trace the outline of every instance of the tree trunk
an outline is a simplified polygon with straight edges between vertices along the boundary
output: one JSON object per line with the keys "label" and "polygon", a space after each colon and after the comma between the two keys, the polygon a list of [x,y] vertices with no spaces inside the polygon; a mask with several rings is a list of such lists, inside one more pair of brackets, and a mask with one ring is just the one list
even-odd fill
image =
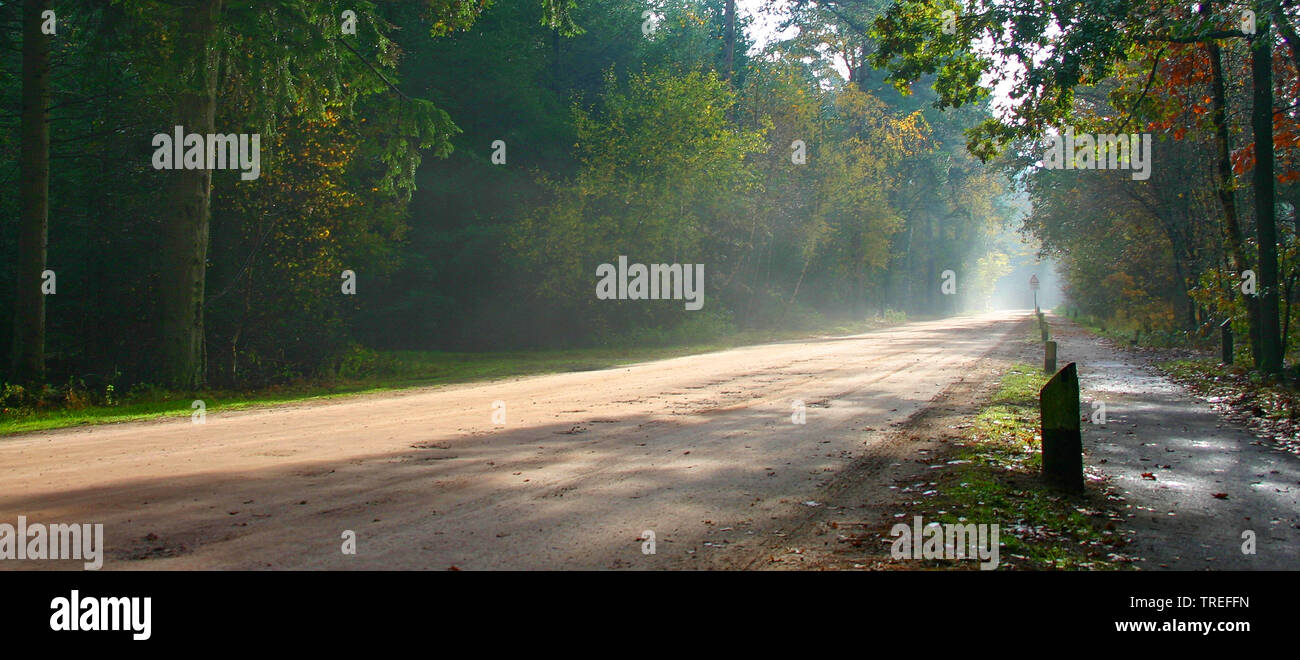
{"label": "tree trunk", "polygon": [[20,172],[20,213],[13,344],[13,380],[20,383],[35,384],[44,381],[45,308],[42,275],[46,268],[48,228],[49,190],[49,148],[50,144],[48,114],[50,79],[50,36],[41,32],[42,13],[49,9],[49,0],[24,0],[22,20],[22,66]]}
{"label": "tree trunk", "polygon": [[[161,315],[160,378],[167,385],[185,388],[199,387],[204,381],[204,321],[205,271],[209,234],[210,171],[205,169],[178,169],[168,173],[172,179],[164,215],[163,237],[164,261],[161,282]],[[177,43],[177,68],[185,77],[177,105],[177,125],[183,126],[185,133],[209,134],[215,132],[215,102],[218,74],[218,56],[214,40],[223,0],[199,0],[194,11],[187,16]]]}
{"label": "tree trunk", "polygon": [[939,308],[940,294],[939,290],[940,282],[936,265],[936,229],[933,215],[927,207],[924,234],[927,247],[925,286],[925,308],[921,313],[929,315],[936,314]]}
{"label": "tree trunk", "polygon": [[[1244,240],[1234,194],[1234,179],[1230,159],[1230,144],[1229,131],[1226,119],[1226,97],[1221,48],[1212,42],[1206,45],[1211,66],[1212,108],[1212,120],[1215,130],[1216,166],[1219,180],[1217,192],[1223,209],[1225,235],[1227,242],[1230,267],[1237,275],[1250,268],[1249,261],[1244,248]],[[1259,335],[1260,324],[1258,299],[1254,297],[1246,297],[1246,302],[1250,342],[1257,366],[1260,354]]]}
{"label": "tree trunk", "polygon": [[1256,154],[1254,177],[1259,257],[1258,294],[1260,309],[1260,355],[1256,365],[1264,375],[1280,375],[1282,368],[1282,347],[1280,342],[1278,272],[1275,214],[1272,85],[1272,42],[1268,12],[1260,11],[1260,30],[1252,45],[1252,74],[1253,94],[1252,123]]}
{"label": "tree trunk", "polygon": [[1283,301],[1285,305],[1282,320],[1281,342],[1284,349],[1288,344],[1294,287],[1296,280],[1296,274],[1294,271],[1287,279],[1283,294]]}
{"label": "tree trunk", "polygon": [[560,34],[558,29],[552,29],[551,34],[550,75],[550,84],[552,91],[558,92],[562,92],[561,77],[560,46]]}
{"label": "tree trunk", "polygon": [[736,14],[735,0],[726,0],[725,4],[724,15],[725,30],[724,35],[724,65],[723,80],[730,80],[733,75],[734,63]]}

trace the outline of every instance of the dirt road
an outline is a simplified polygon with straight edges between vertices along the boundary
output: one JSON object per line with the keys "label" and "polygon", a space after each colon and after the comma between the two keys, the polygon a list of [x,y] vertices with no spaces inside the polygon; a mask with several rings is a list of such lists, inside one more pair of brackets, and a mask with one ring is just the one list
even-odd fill
{"label": "dirt road", "polygon": [[[773,533],[819,503],[819,494],[841,471],[880,450],[889,429],[920,410],[1000,345],[1023,339],[1025,312],[919,322],[862,335],[770,344],[612,369],[418,390],[258,410],[210,414],[201,426],[186,419],[85,428],[0,439],[0,522],[104,523],[107,568],[531,569],[675,568],[711,564],[707,555]],[[81,562],[5,561],[0,569],[77,568]],[[356,532],[356,554],[342,553],[344,530]],[[791,422],[796,399],[806,405],[806,424]],[[644,531],[654,531],[655,555],[642,554]],[[504,403],[505,424],[494,423],[494,402]]]}

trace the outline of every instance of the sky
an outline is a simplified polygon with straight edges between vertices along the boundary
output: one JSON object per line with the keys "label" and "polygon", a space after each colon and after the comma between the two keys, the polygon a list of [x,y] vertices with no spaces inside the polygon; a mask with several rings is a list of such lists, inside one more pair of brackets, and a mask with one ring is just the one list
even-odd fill
{"label": "sky", "polygon": [[[795,36],[799,30],[795,26],[781,32],[780,24],[787,16],[788,1],[783,0],[736,0],[739,16],[753,18],[752,22],[745,33],[754,41],[754,46],[749,50],[750,55],[756,54],[764,47],[770,43]],[[834,67],[844,79],[848,79],[850,73],[845,63],[838,58],[833,58]]]}
{"label": "sky", "polygon": [[[785,32],[779,31],[779,24],[784,18],[788,4],[787,0],[737,0],[738,13],[742,17],[750,17],[754,20],[745,33],[756,43],[749,52],[752,56],[769,43],[794,36],[797,32],[797,28],[791,28]],[[996,115],[1003,115],[1007,113],[1012,104],[1010,93],[1014,80],[994,81],[991,76],[986,76],[986,82],[993,87],[993,93],[990,99],[990,107]],[[846,63],[835,57],[834,67],[846,80],[849,75]]]}
{"label": "sky", "polygon": [[[755,47],[750,52],[755,52],[767,44],[784,37],[777,29],[782,15],[773,15],[773,11],[767,11],[766,7],[772,0],[737,0],[737,7],[740,17],[752,17],[754,21],[747,31],[747,35],[756,42]],[[775,7],[776,12],[782,12],[782,7],[786,5],[786,1],[782,0]],[[792,36],[793,30],[784,36]]]}

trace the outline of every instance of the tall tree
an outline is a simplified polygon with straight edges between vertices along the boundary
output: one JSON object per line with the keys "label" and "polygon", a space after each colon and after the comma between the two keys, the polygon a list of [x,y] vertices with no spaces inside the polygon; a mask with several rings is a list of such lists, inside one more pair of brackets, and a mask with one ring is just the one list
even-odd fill
{"label": "tall tree", "polygon": [[[349,6],[355,14],[356,36],[342,35],[343,3],[332,0],[283,0],[254,6],[241,3],[227,5],[221,0],[189,0],[188,4],[169,7],[147,0],[135,0],[136,17],[168,35],[167,45],[160,47],[171,66],[155,73],[152,82],[161,96],[175,100],[175,122],[188,134],[214,133],[219,88],[222,102],[244,108],[243,123],[259,131],[274,131],[279,117],[294,114],[319,118],[329,109],[351,115],[357,98],[384,91],[402,98],[392,105],[392,124],[408,133],[389,137],[374,155],[396,175],[414,167],[417,149],[435,145],[442,155],[449,150],[448,136],[454,129],[447,115],[427,102],[408,98],[390,79],[397,58],[384,32],[392,28],[372,3],[360,2]],[[212,174],[204,169],[180,169],[169,174],[172,179],[165,204],[160,306],[161,326],[159,375],[162,381],[176,387],[195,387],[205,380],[204,335],[205,286]],[[450,0],[430,9],[431,32],[441,34],[469,26],[484,6],[472,0]],[[376,52],[377,65],[363,50]],[[284,51],[294,52],[291,58],[283,59]],[[550,20],[563,21],[566,13]]]}
{"label": "tall tree", "polygon": [[733,76],[736,35],[736,9],[735,0],[725,0],[724,17],[724,63],[721,77],[726,81]]}
{"label": "tall tree", "polygon": [[[162,336],[159,375],[164,382],[179,387],[197,387],[204,379],[204,296],[209,227],[209,206],[211,194],[211,171],[205,168],[181,169],[174,173],[163,223],[164,260],[160,304]],[[189,133],[207,135],[215,132],[216,95],[220,54],[216,41],[223,0],[197,0],[183,18],[176,45],[175,62],[181,77],[175,123]]]}
{"label": "tall tree", "polygon": [[1266,2],[1260,2],[1258,8],[1258,22],[1257,33],[1251,44],[1253,97],[1252,114],[1252,128],[1255,140],[1256,160],[1254,171],[1254,185],[1257,237],[1259,248],[1259,269],[1258,280],[1260,303],[1259,323],[1260,355],[1256,364],[1260,371],[1268,375],[1281,374],[1283,357],[1279,311],[1278,267],[1275,204],[1273,123],[1274,119],[1272,62],[1273,58],[1273,38],[1271,32],[1271,11]]}
{"label": "tall tree", "polygon": [[[1245,251],[1243,235],[1234,192],[1235,181],[1232,169],[1229,127],[1227,117],[1226,83],[1224,75],[1222,50],[1217,42],[1211,41],[1204,46],[1211,65],[1211,120],[1214,130],[1216,172],[1218,179],[1217,192],[1222,210],[1224,234],[1230,266],[1233,272],[1238,275],[1249,268],[1249,258]],[[1248,298],[1246,302],[1249,320],[1252,354],[1257,359],[1260,354],[1259,337],[1259,306],[1257,298]],[[1202,11],[1209,11],[1207,6]]]}
{"label": "tall tree", "polygon": [[21,209],[18,248],[17,288],[15,299],[13,364],[15,381],[39,383],[44,378],[45,314],[45,295],[42,289],[42,274],[46,269],[49,201],[49,157],[50,141],[48,115],[50,80],[50,35],[43,33],[42,24],[48,20],[49,0],[24,0],[22,20],[22,95],[20,165],[21,178],[20,187]]}

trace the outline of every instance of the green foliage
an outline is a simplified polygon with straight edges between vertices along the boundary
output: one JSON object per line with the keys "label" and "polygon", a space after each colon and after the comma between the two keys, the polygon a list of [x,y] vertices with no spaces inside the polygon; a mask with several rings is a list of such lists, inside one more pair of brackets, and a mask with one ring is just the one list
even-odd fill
{"label": "green foliage", "polygon": [[632,75],[624,86],[610,73],[598,108],[575,107],[576,153],[580,168],[575,180],[553,184],[555,201],[521,220],[510,246],[535,280],[537,294],[578,321],[620,332],[637,322],[659,325],[655,321],[682,314],[681,303],[660,303],[632,316],[636,306],[593,301],[596,265],[616,262],[619,254],[644,263],[700,263],[710,224],[735,213],[727,204],[752,189],[752,173],[745,168],[746,156],[764,151],[761,132],[736,130],[725,117],[735,102],[735,92],[715,75],[691,71],[680,75],[659,71]]}
{"label": "green foliage", "polygon": [[[209,296],[209,368],[221,383],[259,384],[310,375],[349,342],[348,322],[358,311],[363,290],[380,287],[394,268],[395,246],[405,233],[402,198],[382,190],[378,173],[359,157],[366,134],[353,123],[329,115],[322,121],[291,120],[282,125],[267,148],[263,174],[256,184],[244,181],[218,191],[214,201],[215,246],[223,253],[242,257],[214,268],[208,279],[215,285]],[[352,269],[359,279],[358,296],[342,296],[340,274]]]}
{"label": "green foliage", "polygon": [[[961,132],[986,117],[976,108],[943,114],[898,94],[864,63],[876,44],[845,27],[844,20],[870,24],[887,3],[867,2],[839,14],[803,4],[792,9],[799,36],[755,52],[740,18],[731,75],[724,75],[722,2],[435,0],[411,3],[292,0],[224,2],[210,47],[195,50],[185,31],[191,8],[159,0],[69,4],[55,46],[50,263],[59,270],[60,294],[50,303],[48,363],[56,382],[83,380],[94,404],[129,401],[133,384],[156,382],[165,207],[174,173],[149,168],[149,139],[175,125],[179,100],[205,79],[195,61],[217,67],[217,130],[262,134],[262,175],[256,182],[214,172],[205,302],[206,377],[218,388],[268,387],[317,378],[365,378],[397,369],[386,356],[399,349],[665,345],[781,328],[858,327],[868,318],[951,311],[930,284],[945,267],[995,278],[996,266],[975,261],[1006,213],[989,199],[1007,188],[1004,177],[959,150]],[[625,254],[638,263],[705,263],[705,309],[687,312],[680,301],[596,301],[594,268]],[[0,194],[0,263],[12,261],[16,196]],[[17,149],[17,122],[0,112],[0,150]],[[0,77],[16,83],[17,49],[0,49]],[[345,268],[358,274],[358,296],[342,296],[339,277]],[[12,188],[18,175],[12,158],[0,161],[0,185]],[[16,110],[19,84],[0,85],[0,106]],[[11,311],[0,304],[0,350],[8,350]],[[343,10],[357,12],[355,36],[339,30]],[[505,166],[489,160],[496,139],[509,148]],[[791,163],[793,141],[806,144],[807,163]],[[0,36],[18,10],[0,3]],[[659,16],[654,32],[642,34],[642,10]],[[12,288],[12,272],[0,268],[0,287]]]}
{"label": "green foliage", "polygon": [[[1003,120],[989,118],[968,132],[970,152],[985,160],[995,157],[1014,138],[1038,137],[1045,128],[1060,125],[1072,114],[1077,86],[1097,84],[1109,78],[1151,22],[1158,25],[1162,17],[1148,14],[1137,3],[1111,2],[1008,3],[997,0],[899,0],[875,21],[873,35],[880,43],[872,58],[873,65],[890,70],[886,79],[903,91],[925,76],[933,76],[938,108],[962,107],[986,99],[989,88],[1008,83],[1015,109]],[[944,10],[953,11],[957,18],[952,30],[944,30]]]}

